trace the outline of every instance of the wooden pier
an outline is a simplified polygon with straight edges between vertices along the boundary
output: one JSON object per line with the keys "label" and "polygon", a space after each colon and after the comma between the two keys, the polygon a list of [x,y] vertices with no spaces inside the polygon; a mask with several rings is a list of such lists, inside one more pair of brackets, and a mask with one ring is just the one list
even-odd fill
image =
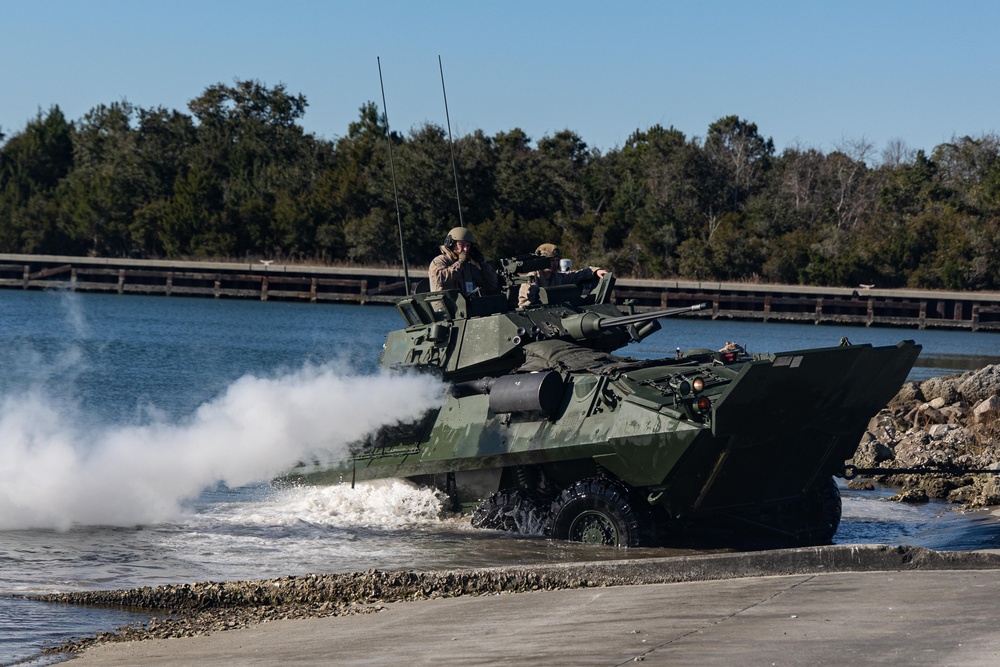
{"label": "wooden pier", "polygon": [[293,300],[315,302],[390,303],[397,297],[405,294],[402,270],[339,268],[281,265],[261,262],[257,264],[155,260],[139,260],[58,256],[0,254],[0,288],[43,289],[65,289],[70,291],[175,296]]}
{"label": "wooden pier", "polygon": [[[0,289],[60,289],[84,292],[319,302],[390,303],[405,292],[403,275],[400,269],[383,269],[235,263],[113,259],[59,256],[0,254]],[[709,302],[712,308],[692,315],[724,319],[952,329],[976,331],[1000,331],[1000,293],[893,289],[860,286],[854,289],[762,284],[618,279],[612,296],[618,304],[631,301],[639,311]],[[410,273],[411,292],[427,276],[421,266]]]}
{"label": "wooden pier", "polygon": [[704,314],[716,319],[729,319],[871,326],[950,329],[976,331],[1000,331],[1000,292],[958,292],[937,290],[881,289],[870,286],[846,288],[787,285],[682,281],[621,280],[616,283],[615,300],[620,303],[630,299],[645,309],[689,305],[705,301],[712,305]]}

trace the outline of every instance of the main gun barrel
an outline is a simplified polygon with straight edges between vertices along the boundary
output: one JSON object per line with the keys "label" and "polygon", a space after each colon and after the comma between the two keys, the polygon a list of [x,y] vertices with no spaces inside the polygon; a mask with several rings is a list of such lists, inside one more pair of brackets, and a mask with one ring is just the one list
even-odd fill
{"label": "main gun barrel", "polygon": [[706,301],[692,306],[680,307],[617,317],[601,318],[598,322],[599,329],[603,330],[619,326],[626,326],[632,324],[637,324],[661,318],[705,309],[710,306]]}
{"label": "main gun barrel", "polygon": [[570,316],[562,319],[562,325],[568,334],[577,340],[584,340],[598,336],[602,331],[612,328],[644,323],[666,317],[704,309],[708,307],[709,303],[701,303],[691,306],[674,308],[616,317],[605,317],[591,311]]}

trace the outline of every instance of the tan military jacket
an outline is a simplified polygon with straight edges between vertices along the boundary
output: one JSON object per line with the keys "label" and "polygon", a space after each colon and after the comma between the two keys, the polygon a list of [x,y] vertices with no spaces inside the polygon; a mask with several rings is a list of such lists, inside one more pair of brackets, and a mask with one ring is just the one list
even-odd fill
{"label": "tan military jacket", "polygon": [[497,273],[487,261],[479,262],[468,258],[464,263],[459,263],[458,254],[441,246],[441,254],[431,261],[428,272],[431,291],[438,291],[456,289],[467,295],[480,287],[483,293],[490,294],[499,292]]}
{"label": "tan military jacket", "polygon": [[540,287],[558,286],[568,284],[579,284],[592,278],[598,269],[594,267],[584,269],[562,273],[551,273],[550,278],[545,278],[542,271],[535,271],[525,275],[531,276],[532,280],[520,286],[518,298],[518,307],[523,308],[530,305],[540,304],[538,291]]}

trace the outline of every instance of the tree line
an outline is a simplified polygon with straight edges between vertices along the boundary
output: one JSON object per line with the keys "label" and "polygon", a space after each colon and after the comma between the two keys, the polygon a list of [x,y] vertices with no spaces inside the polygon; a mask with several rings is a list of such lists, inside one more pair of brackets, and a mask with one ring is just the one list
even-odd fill
{"label": "tree line", "polygon": [[1000,136],[957,137],[926,154],[895,140],[879,153],[869,141],[846,141],[830,153],[799,145],[779,152],[753,122],[731,115],[713,122],[702,139],[659,124],[632,134],[623,146],[601,153],[569,129],[536,140],[517,128],[490,136],[480,131],[456,138],[452,148],[442,127],[428,122],[404,134],[389,130],[375,103],[365,103],[344,136],[329,140],[305,132],[299,123],[308,105],[305,96],[250,80],[210,86],[188,105],[188,113],[162,108],[141,108],[124,101],[99,105],[72,122],[55,105],[0,141],[0,252],[141,258],[254,259],[333,264],[398,265],[400,260],[393,172],[408,259],[414,266],[431,261],[448,230],[459,224],[458,189],[462,218],[489,258],[527,253],[542,242],[556,243],[580,265],[599,265],[628,277],[760,281],[797,284],[932,288],[975,290],[1000,288]]}

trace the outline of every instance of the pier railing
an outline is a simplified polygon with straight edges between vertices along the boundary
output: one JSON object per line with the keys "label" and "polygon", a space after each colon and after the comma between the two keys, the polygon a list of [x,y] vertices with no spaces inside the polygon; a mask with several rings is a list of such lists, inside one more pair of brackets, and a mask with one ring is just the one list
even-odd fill
{"label": "pier railing", "polygon": [[[303,266],[266,263],[189,262],[162,260],[136,260],[38,255],[0,254],[0,289],[62,289],[85,292],[273,300],[294,300],[312,302],[390,303],[404,294],[403,271],[396,269]],[[712,307],[692,316],[728,319],[843,324],[1000,331],[1000,293],[894,289],[860,286],[856,288],[827,288],[787,285],[618,279],[613,295],[616,304],[631,301],[639,312],[709,302]],[[411,292],[425,276],[421,271],[411,275]]]}

